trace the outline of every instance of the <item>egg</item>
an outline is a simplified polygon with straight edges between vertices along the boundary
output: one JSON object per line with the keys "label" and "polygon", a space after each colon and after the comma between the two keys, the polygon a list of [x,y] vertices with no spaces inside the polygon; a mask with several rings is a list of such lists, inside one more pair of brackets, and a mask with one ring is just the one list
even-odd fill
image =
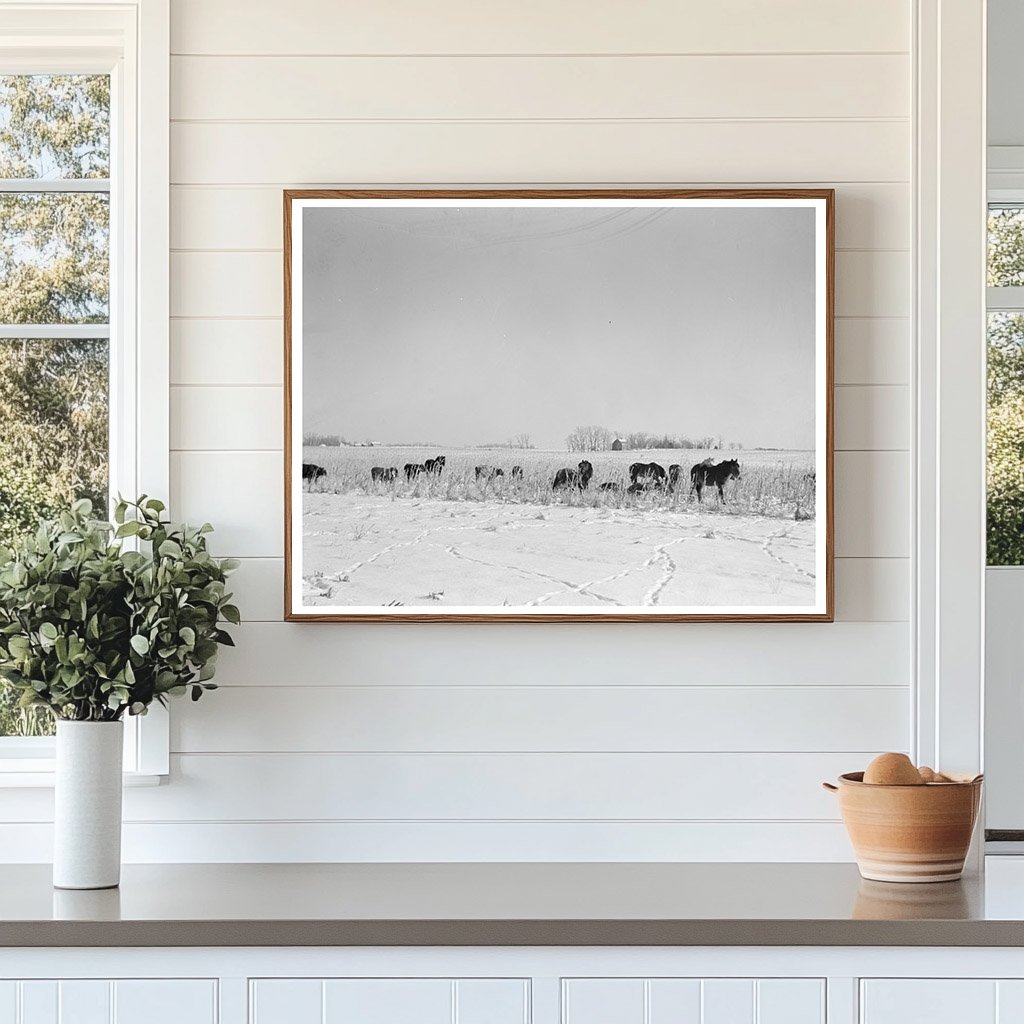
{"label": "egg", "polygon": [[925,781],[917,769],[906,755],[901,753],[884,753],[875,758],[868,766],[864,773],[863,779],[864,783],[879,785],[924,785]]}

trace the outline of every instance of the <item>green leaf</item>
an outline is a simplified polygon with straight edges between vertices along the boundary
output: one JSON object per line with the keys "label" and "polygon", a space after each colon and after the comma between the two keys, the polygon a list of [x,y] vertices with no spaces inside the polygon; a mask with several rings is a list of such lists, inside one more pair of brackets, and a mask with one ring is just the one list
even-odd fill
{"label": "green leaf", "polygon": [[239,625],[241,621],[239,609],[234,605],[230,604],[226,604],[219,609],[224,618],[232,624]]}
{"label": "green leaf", "polygon": [[159,554],[164,557],[180,558],[184,555],[181,546],[176,542],[168,538],[160,544],[158,551]]}
{"label": "green leaf", "polygon": [[149,653],[150,645],[148,638],[140,634],[136,634],[131,637],[130,644],[134,651],[142,657]]}
{"label": "green leaf", "polygon": [[56,640],[59,634],[57,627],[52,622],[43,622],[39,628],[40,635],[45,639],[52,642]]}

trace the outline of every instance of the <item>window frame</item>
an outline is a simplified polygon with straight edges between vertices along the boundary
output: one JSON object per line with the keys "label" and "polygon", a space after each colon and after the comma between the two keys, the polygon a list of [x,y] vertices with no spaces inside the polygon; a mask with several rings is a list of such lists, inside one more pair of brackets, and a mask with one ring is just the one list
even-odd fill
{"label": "window frame", "polygon": [[[122,0],[110,4],[88,0],[0,1],[0,74],[90,73],[111,75],[110,263],[109,347],[110,359],[110,492],[131,495],[143,493],[168,498],[169,482],[169,0]],[[128,780],[143,783],[169,772],[169,722],[166,710],[155,705],[147,716],[126,716],[124,771]],[[0,786],[52,786],[55,747],[51,738],[0,737]]]}

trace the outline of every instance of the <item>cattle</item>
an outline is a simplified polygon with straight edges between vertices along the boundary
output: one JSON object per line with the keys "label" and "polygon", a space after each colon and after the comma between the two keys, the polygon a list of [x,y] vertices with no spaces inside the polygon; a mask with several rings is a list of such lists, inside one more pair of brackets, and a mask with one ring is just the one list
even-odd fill
{"label": "cattle", "polygon": [[669,466],[668,485],[670,491],[674,492],[679,485],[682,474],[682,467],[678,464],[673,464]]}
{"label": "cattle", "polygon": [[371,469],[371,478],[374,483],[390,483],[396,480],[398,475],[398,471],[397,467],[380,467],[378,466]]}
{"label": "cattle", "polygon": [[434,458],[426,460],[423,465],[425,472],[431,475],[440,475],[445,465],[445,456],[439,455]]}
{"label": "cattle", "polygon": [[740,479],[740,466],[738,460],[726,460],[714,465],[711,460],[707,459],[691,468],[691,493],[696,490],[698,501],[702,502],[702,491],[704,486],[716,486],[720,502],[725,503],[724,490],[724,484],[730,479]]}
{"label": "cattle", "polygon": [[307,481],[314,482],[326,476],[326,471],[323,467],[316,464],[308,463],[302,463],[302,477],[303,481]]}
{"label": "cattle", "polygon": [[616,482],[605,482],[601,484],[599,490],[607,492],[617,492],[621,490],[621,484]]}
{"label": "cattle", "polygon": [[552,490],[569,489],[583,490],[587,488],[593,473],[593,466],[589,461],[581,460],[576,469],[564,468],[558,470],[552,484]]}
{"label": "cattle", "polygon": [[426,472],[426,468],[424,464],[419,464],[409,463],[404,465],[404,474],[407,481],[411,481],[421,474]]}
{"label": "cattle", "polygon": [[475,478],[478,482],[483,481],[485,483],[504,476],[504,469],[483,465],[475,467]]}
{"label": "cattle", "polygon": [[641,483],[658,487],[664,487],[667,481],[667,476],[664,468],[655,462],[647,463],[638,462],[630,465],[630,480],[632,484]]}
{"label": "cattle", "polygon": [[523,467],[519,465],[514,465],[511,469],[511,479],[521,481],[523,478]]}

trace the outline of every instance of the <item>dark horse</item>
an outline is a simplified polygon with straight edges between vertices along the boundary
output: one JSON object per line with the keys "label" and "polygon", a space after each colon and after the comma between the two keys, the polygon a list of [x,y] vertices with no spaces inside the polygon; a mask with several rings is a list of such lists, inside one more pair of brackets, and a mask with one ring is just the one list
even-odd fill
{"label": "dark horse", "polygon": [[326,471],[323,467],[316,464],[306,463],[302,463],[302,479],[305,481],[315,482],[326,475]]}
{"label": "dark horse", "polygon": [[668,477],[663,467],[655,462],[647,463],[636,462],[632,464],[629,470],[631,484],[641,484],[647,487],[664,487]]}
{"label": "dark horse", "polygon": [[389,483],[397,480],[398,471],[396,467],[372,467],[371,472],[371,478],[374,483]]}
{"label": "dark horse", "polygon": [[504,471],[503,469],[485,465],[475,467],[475,478],[478,482],[482,480],[485,482],[493,480],[504,476]]}
{"label": "dark horse", "polygon": [[403,467],[406,480],[411,481],[423,473],[427,472],[425,465],[421,464],[408,463]]}
{"label": "dark horse", "polygon": [[740,466],[738,460],[727,460],[714,464],[709,459],[692,467],[690,472],[691,482],[691,493],[696,490],[698,501],[702,502],[702,491],[705,486],[716,486],[720,500],[724,505],[725,501],[723,486],[730,479],[740,479]]}
{"label": "dark horse", "polygon": [[587,488],[593,473],[593,466],[589,461],[583,460],[578,463],[577,469],[563,468],[558,470],[552,484],[552,490],[569,489],[576,489],[583,490]]}
{"label": "dark horse", "polygon": [[441,455],[431,459],[427,459],[423,465],[426,473],[433,475],[440,475],[445,465],[445,456]]}

